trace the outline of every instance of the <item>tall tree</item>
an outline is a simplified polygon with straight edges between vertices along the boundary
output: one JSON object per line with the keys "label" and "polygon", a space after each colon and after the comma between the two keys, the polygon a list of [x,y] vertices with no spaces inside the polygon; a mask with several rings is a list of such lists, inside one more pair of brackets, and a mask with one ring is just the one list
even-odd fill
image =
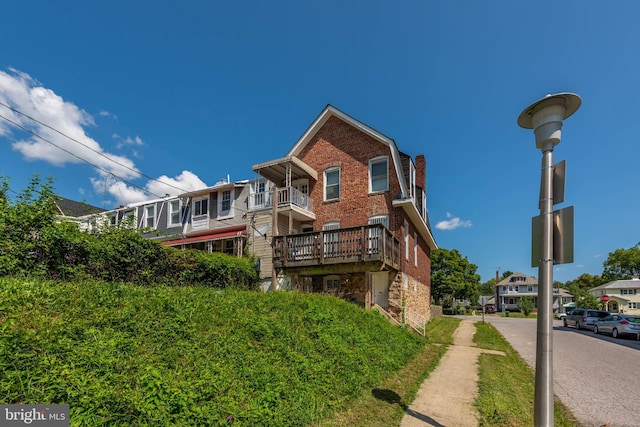
{"label": "tall tree", "polygon": [[[568,281],[564,284],[559,283],[559,287],[563,287],[567,289],[573,286],[577,287],[581,289],[588,290],[594,288],[608,282],[599,275],[591,275],[587,273],[584,273],[574,280]],[[554,282],[554,287],[557,287],[555,283]]]}
{"label": "tall tree", "polygon": [[613,252],[609,253],[607,260],[604,263],[603,277],[606,282],[624,279],[629,279],[640,274],[640,243],[635,246],[628,249],[617,249]]}
{"label": "tall tree", "polygon": [[479,288],[481,295],[494,295],[495,293],[495,288],[496,282],[495,278],[492,278],[482,283]]}
{"label": "tall tree", "polygon": [[432,251],[431,268],[431,287],[432,295],[437,303],[441,303],[445,297],[449,297],[468,300],[475,304],[479,295],[480,276],[476,273],[477,269],[477,265],[470,263],[467,257],[463,257],[457,250],[450,250],[442,248]]}

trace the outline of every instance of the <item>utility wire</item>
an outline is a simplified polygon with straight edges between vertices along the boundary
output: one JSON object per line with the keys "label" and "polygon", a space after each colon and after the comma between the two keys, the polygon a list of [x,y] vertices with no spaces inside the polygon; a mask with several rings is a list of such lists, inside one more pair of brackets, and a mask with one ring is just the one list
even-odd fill
{"label": "utility wire", "polygon": [[[41,125],[86,148],[114,163],[143,177],[149,180],[154,181],[181,191],[184,192],[189,192],[187,190],[159,180],[145,174],[140,171],[123,164],[101,152],[69,136],[55,128],[32,117],[10,106],[0,102],[0,105]],[[36,136],[37,135],[14,122],[0,115],[4,119],[26,131]],[[80,159],[81,158],[73,154],[52,143],[55,146]],[[99,167],[83,159],[82,160],[96,167]],[[38,138],[45,139],[40,137]]]}
{"label": "utility wire", "polygon": [[104,172],[108,175],[111,175],[116,177],[127,184],[140,189],[146,193],[153,195],[161,199],[163,196],[158,195],[134,183],[116,175],[112,172],[107,170],[102,167],[95,164],[83,158],[64,148],[45,138],[30,130],[10,119],[0,114],[0,117],[8,122],[39,139],[44,141],[65,152],[81,161],[86,163]]}
{"label": "utility wire", "polygon": [[[36,119],[12,107],[0,102],[0,105],[37,123],[44,127],[50,129],[68,139],[81,145],[112,162],[122,167],[138,174],[148,179],[173,188],[185,193],[191,193],[195,190],[187,190],[159,180],[125,165],[73,138],[67,135],[51,126]],[[33,131],[10,119],[0,114],[1,118],[35,137],[44,141],[65,152],[81,161],[86,163],[125,183],[130,185],[158,198],[163,198],[165,197],[152,192],[103,168],[95,164],[41,136]],[[249,210],[235,205],[234,210],[243,215],[247,214]],[[217,222],[224,222],[215,218],[209,218]]]}

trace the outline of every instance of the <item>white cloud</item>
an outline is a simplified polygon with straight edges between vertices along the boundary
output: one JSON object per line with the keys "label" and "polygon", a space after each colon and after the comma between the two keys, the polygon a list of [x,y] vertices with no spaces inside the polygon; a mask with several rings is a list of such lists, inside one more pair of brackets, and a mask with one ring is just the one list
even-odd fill
{"label": "white cloud", "polygon": [[454,230],[458,228],[463,227],[467,228],[472,226],[472,222],[469,220],[462,220],[458,217],[453,217],[451,213],[447,213],[446,215],[448,219],[440,221],[436,224],[436,228],[442,230]]}
{"label": "white cloud", "polygon": [[[132,160],[126,157],[108,153],[93,139],[85,133],[85,128],[95,125],[93,117],[72,103],[66,101],[52,90],[46,88],[27,74],[10,68],[9,73],[0,71],[0,102],[13,108],[51,127],[44,126],[0,105],[1,114],[34,134],[24,133],[6,120],[0,120],[0,137],[15,134],[24,135],[24,139],[13,140],[12,147],[23,155],[29,161],[42,160],[58,166],[62,166],[69,163],[83,163],[83,159],[94,165],[95,169],[106,171],[126,179],[138,178],[140,174]],[[61,133],[76,140],[76,142],[60,134]],[[43,140],[33,135],[39,135]]]}
{"label": "white cloud", "polygon": [[[142,176],[132,160],[125,156],[108,153],[98,142],[87,135],[84,128],[95,126],[93,117],[73,103],[66,101],[52,90],[44,87],[29,75],[11,68],[8,72],[0,71],[0,102],[33,118],[47,125],[43,125],[0,105],[0,114],[33,133],[26,133],[15,125],[0,118],[0,137],[10,137],[14,149],[18,151],[29,161],[41,160],[59,166],[82,163],[84,158],[94,166],[97,176],[90,179],[94,190],[105,199],[109,198],[123,205],[164,196],[165,194],[174,195],[207,187],[208,186],[193,173],[185,170],[175,177],[161,176],[156,181],[150,180],[140,188],[127,184],[123,180],[130,182]],[[111,136],[116,142],[117,148],[145,146],[145,142],[138,135],[123,137],[115,133]],[[97,115],[117,119],[115,115],[102,109]],[[60,134],[61,133],[75,139],[78,143]],[[51,142],[51,144],[33,135],[37,135]],[[133,156],[137,158],[137,150],[133,149]]]}
{"label": "white cloud", "polygon": [[121,148],[126,145],[131,146],[140,146],[144,145],[144,143],[141,138],[137,135],[133,138],[129,136],[125,137],[121,137],[120,135],[113,133],[112,137],[117,143],[117,148]]}
{"label": "white cloud", "polygon": [[127,184],[110,176],[91,179],[95,192],[102,194],[107,194],[116,200],[116,205],[125,205],[168,195],[173,196],[186,192],[208,187],[200,178],[190,171],[185,170],[173,179],[165,175],[160,176],[156,181],[150,181],[142,188],[138,188]]}
{"label": "white cloud", "polygon": [[98,114],[103,117],[107,117],[112,118],[115,120],[117,120],[117,116],[116,115],[109,112],[105,110],[100,110]]}

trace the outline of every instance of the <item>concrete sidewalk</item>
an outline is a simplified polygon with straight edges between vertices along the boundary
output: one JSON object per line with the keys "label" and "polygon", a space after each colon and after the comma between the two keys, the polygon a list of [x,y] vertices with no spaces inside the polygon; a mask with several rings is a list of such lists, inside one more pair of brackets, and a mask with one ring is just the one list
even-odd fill
{"label": "concrete sidewalk", "polygon": [[475,331],[474,321],[468,320],[463,320],[454,334],[453,339],[454,343],[447,351],[436,368],[421,386],[414,401],[406,411],[401,423],[401,427],[435,426],[440,427],[470,427],[478,425],[478,418],[474,403],[478,390],[478,356],[484,352],[494,354],[504,355],[503,352],[476,348],[473,342]]}

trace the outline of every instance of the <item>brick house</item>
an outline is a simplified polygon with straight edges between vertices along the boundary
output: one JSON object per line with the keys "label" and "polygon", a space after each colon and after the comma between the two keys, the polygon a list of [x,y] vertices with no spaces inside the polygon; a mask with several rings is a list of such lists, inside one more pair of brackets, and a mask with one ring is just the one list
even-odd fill
{"label": "brick house", "polygon": [[[271,278],[262,277],[271,289],[287,288],[332,294],[370,308],[375,305],[383,308],[399,321],[414,323],[414,319],[428,320],[430,316],[430,252],[437,248],[429,224],[426,206],[426,160],[421,154],[414,159],[398,150],[395,141],[328,104],[284,157],[252,166],[253,170],[264,178],[264,183],[255,182],[249,200],[251,226],[259,236],[252,245],[252,252],[261,259],[272,259]],[[257,208],[253,201],[276,201]]]}

